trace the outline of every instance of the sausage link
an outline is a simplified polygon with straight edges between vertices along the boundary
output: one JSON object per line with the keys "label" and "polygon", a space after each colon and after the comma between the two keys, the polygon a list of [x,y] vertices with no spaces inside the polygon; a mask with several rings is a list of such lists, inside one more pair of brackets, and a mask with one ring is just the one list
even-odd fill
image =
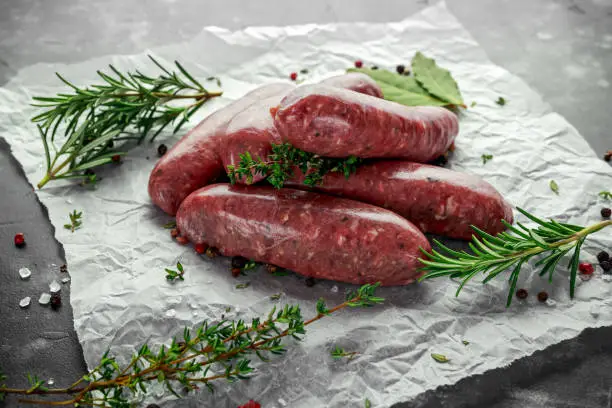
{"label": "sausage link", "polygon": [[458,133],[458,120],[456,115],[447,109],[438,107],[409,107],[393,102],[348,90],[321,85],[312,85],[297,88],[288,94],[275,111],[275,125],[282,139],[303,150],[329,157],[346,157],[352,155],[364,158],[400,158],[417,162],[427,162],[445,153]]}
{"label": "sausage link", "polygon": [[191,194],[181,205],[177,214],[177,227],[194,244],[206,244],[218,248],[222,254],[229,256],[240,256],[289,269],[305,276],[359,284],[380,282],[384,285],[404,285],[412,282],[420,276],[418,257],[420,256],[419,247],[429,251],[430,246],[423,234],[410,222],[390,211],[364,203],[312,192],[289,189],[278,190],[267,186],[232,186],[225,184],[216,184],[201,189]]}
{"label": "sausage link", "polygon": [[[470,239],[473,233],[470,225],[474,225],[488,233],[494,235],[506,229],[500,220],[512,223],[513,219],[512,208],[494,187],[477,176],[457,172],[439,167],[402,161],[381,161],[360,166],[348,179],[339,173],[328,173],[315,190],[372,204],[389,209],[411,221],[424,232],[460,239]],[[309,188],[302,183],[304,176],[297,167],[294,171],[295,178],[285,184],[290,187],[305,189]]]}
{"label": "sausage link", "polygon": [[258,101],[281,91],[287,87],[284,83],[266,85],[256,89],[239,99],[211,114],[190,131],[165,154],[158,162],[150,175],[148,187],[149,194],[153,202],[164,211],[170,215],[174,215],[183,199],[193,191],[214,181],[221,173],[223,168],[217,148],[219,138],[225,134],[225,130],[230,120],[237,114]]}

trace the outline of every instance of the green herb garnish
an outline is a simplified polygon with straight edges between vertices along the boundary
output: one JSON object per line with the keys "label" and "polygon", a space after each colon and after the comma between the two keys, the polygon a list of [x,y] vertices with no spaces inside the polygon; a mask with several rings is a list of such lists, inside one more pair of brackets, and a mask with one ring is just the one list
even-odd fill
{"label": "green herb garnish", "polygon": [[70,223],[68,224],[64,224],[64,227],[74,233],[76,229],[78,229],[82,226],[82,222],[81,220],[82,216],[82,212],[78,212],[74,209],[73,212],[69,214]]}
{"label": "green herb garnish", "polygon": [[463,251],[456,251],[435,240],[434,241],[438,247],[430,252],[422,251],[427,257],[419,260],[425,265],[421,270],[427,273],[419,280],[430,279],[443,276],[462,280],[456,292],[457,297],[464,285],[477,275],[485,275],[484,284],[495,278],[503,272],[512,269],[508,280],[510,285],[507,298],[507,307],[511,304],[522,266],[532,258],[544,254],[534,265],[541,268],[539,276],[547,276],[552,283],[555,268],[564,256],[573,250],[568,266],[570,273],[570,298],[574,297],[576,280],[581,248],[588,235],[612,225],[612,220],[603,221],[586,227],[563,223],[552,220],[546,221],[540,219],[520,208],[516,208],[520,213],[539,226],[531,229],[518,222],[516,228],[504,220],[500,221],[510,230],[493,236],[472,225],[476,234],[469,245],[474,254]]}
{"label": "green herb garnish", "polygon": [[179,262],[177,262],[176,266],[177,270],[176,271],[171,269],[166,268],[165,270],[167,274],[166,275],[166,279],[169,281],[181,280],[182,282],[184,279],[184,270],[183,265]]}
{"label": "green herb garnish", "polygon": [[489,154],[482,154],[481,157],[484,166],[489,160],[491,160],[493,157],[493,155]]}

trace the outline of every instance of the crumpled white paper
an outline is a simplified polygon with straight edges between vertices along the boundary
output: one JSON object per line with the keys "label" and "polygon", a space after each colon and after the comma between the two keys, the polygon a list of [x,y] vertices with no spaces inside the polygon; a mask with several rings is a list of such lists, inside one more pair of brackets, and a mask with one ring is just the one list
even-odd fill
{"label": "crumpled white paper", "polygon": [[[402,21],[384,24],[337,24],[250,28],[235,32],[210,26],[189,43],[173,45],[131,56],[109,56],[73,65],[40,64],[23,69],[0,93],[0,135],[8,141],[33,186],[43,176],[43,149],[34,126],[28,121],[35,111],[28,105],[32,95],[50,95],[65,90],[52,74],[57,71],[81,86],[98,81],[94,73],[110,62],[123,69],[152,67],[145,54],[150,53],[169,63],[178,58],[198,79],[220,74],[226,97],[210,104],[194,121],[261,84],[287,78],[290,72],[308,68],[310,81],[344,71],[356,59],[388,68],[409,60],[418,49],[451,71],[460,86],[467,104],[478,103],[461,114],[461,129],[451,167],[456,170],[478,174],[493,184],[513,203],[543,217],[553,217],[579,224],[598,222],[602,204],[596,193],[612,188],[612,170],[597,158],[581,135],[521,80],[489,61],[480,47],[441,3]],[[379,294],[388,300],[382,307],[346,311],[310,326],[304,342],[290,346],[286,356],[261,365],[252,380],[229,385],[221,382],[215,396],[203,392],[176,406],[235,407],[253,397],[265,407],[334,407],[361,406],[367,396],[376,407],[388,407],[432,388],[501,366],[577,334],[585,328],[612,324],[612,315],[608,312],[612,297],[612,287],[598,276],[578,287],[575,301],[568,298],[568,274],[562,265],[551,286],[525,266],[519,286],[528,289],[531,295],[526,302],[515,301],[510,310],[505,308],[507,285],[503,278],[484,286],[474,281],[455,299],[456,283],[445,279],[412,286],[380,289]],[[350,285],[322,282],[309,289],[299,276],[274,277],[261,270],[235,280],[228,271],[229,259],[210,260],[174,243],[161,225],[170,220],[150,203],[146,189],[148,176],[156,160],[156,145],[146,144],[130,152],[120,166],[110,166],[101,174],[104,179],[94,191],[71,184],[52,183],[36,193],[48,210],[57,238],[64,246],[72,278],[72,301],[75,325],[88,366],[93,367],[106,349],[125,359],[145,340],[157,345],[206,319],[248,318],[265,313],[275,304],[268,296],[282,292],[281,302],[300,303],[306,317],[313,315],[315,302],[320,297],[340,303]],[[612,244],[610,230],[604,230],[588,240],[582,258],[593,262],[596,251]],[[163,270],[179,260],[186,266],[186,281],[174,284],[166,282]],[[83,210],[83,228],[73,234],[62,227],[72,209]],[[332,361],[329,352],[335,344],[360,353],[353,361]],[[545,289],[556,302],[556,306],[539,305],[534,294]],[[444,353],[451,361],[447,365],[434,362],[429,353]],[[558,196],[549,189],[550,179],[559,183]],[[501,95],[509,102],[502,107],[493,102]],[[251,282],[247,289],[235,289],[236,283]],[[485,166],[481,154],[495,155]],[[177,136],[165,142],[175,143]]]}

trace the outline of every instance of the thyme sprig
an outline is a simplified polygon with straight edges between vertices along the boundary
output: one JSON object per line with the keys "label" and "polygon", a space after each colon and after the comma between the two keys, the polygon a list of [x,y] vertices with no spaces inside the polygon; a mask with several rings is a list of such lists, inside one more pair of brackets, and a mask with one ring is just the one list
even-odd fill
{"label": "thyme sprig", "polygon": [[[116,141],[135,140],[140,143],[155,128],[151,141],[170,124],[176,133],[200,107],[210,99],[222,95],[221,91],[210,92],[199,82],[176,60],[175,64],[178,72],[169,70],[151,56],[151,61],[161,70],[161,74],[155,77],[146,75],[139,71],[125,73],[110,65],[110,73],[96,71],[103,83],[80,88],[57,73],[58,78],[72,90],[68,93],[60,93],[52,97],[35,97],[33,106],[44,108],[43,112],[31,118],[37,125],[45,149],[46,174],[38,184],[39,189],[52,180],[77,178],[88,180],[94,177],[84,171],[118,160],[125,152],[113,149]],[[67,138],[60,147],[56,147],[56,140],[60,134]],[[169,104],[176,101],[190,101],[183,105]]]}
{"label": "thyme sprig", "polygon": [[232,184],[235,184],[237,180],[244,179],[247,184],[252,184],[254,174],[265,176],[267,181],[276,188],[281,188],[287,180],[294,176],[294,168],[297,167],[306,175],[303,184],[312,186],[320,184],[324,175],[330,172],[340,172],[348,178],[355,171],[362,160],[354,156],[339,159],[322,157],[299,149],[288,143],[281,144],[272,144],[272,152],[265,160],[259,157],[255,158],[248,152],[239,155],[240,160],[237,166],[228,165],[228,175]]}
{"label": "thyme sprig", "polygon": [[538,228],[529,228],[517,222],[515,227],[502,220],[508,231],[493,236],[473,226],[472,227],[476,233],[469,245],[474,254],[456,251],[435,240],[440,249],[429,252],[423,251],[427,258],[420,260],[425,266],[421,269],[427,273],[420,280],[446,276],[463,280],[456,291],[457,297],[466,283],[479,274],[487,275],[482,283],[487,283],[498,276],[503,272],[512,268],[509,278],[510,287],[507,299],[507,307],[511,304],[522,266],[532,258],[541,255],[545,255],[534,264],[541,268],[539,276],[548,275],[549,281],[552,281],[556,266],[566,254],[573,250],[568,266],[570,273],[570,298],[574,297],[581,247],[589,235],[611,225],[611,220],[600,222],[587,227],[557,222],[553,220],[545,221],[518,207],[519,212],[538,225]]}
{"label": "thyme sprig", "polygon": [[332,358],[337,360],[340,359],[347,358],[349,361],[354,359],[359,353],[355,351],[347,351],[343,348],[336,345],[334,349],[330,352]]}
{"label": "thyme sprig", "polygon": [[81,222],[82,215],[82,211],[80,212],[75,211],[77,210],[73,210],[73,212],[69,214],[70,223],[66,224],[64,224],[64,228],[69,230],[74,233],[76,229],[79,229],[82,225],[82,220]]}
{"label": "thyme sprig", "polygon": [[177,262],[176,266],[177,270],[173,270],[168,268],[165,268],[166,276],[166,280],[173,282],[177,280],[185,281],[184,280],[184,272],[185,274],[184,268],[181,262]]}
{"label": "thyme sprig", "polygon": [[114,356],[106,352],[96,367],[67,388],[47,388],[37,381],[28,390],[0,386],[0,395],[13,394],[32,396],[64,395],[66,400],[54,402],[31,398],[21,399],[20,402],[36,404],[89,406],[125,408],[130,407],[130,394],[146,393],[150,382],[158,382],[177,397],[176,386],[186,392],[193,391],[203,386],[213,392],[215,380],[225,379],[230,382],[247,379],[253,374],[255,369],[249,357],[255,355],[263,362],[268,362],[270,355],[281,355],[287,350],[283,340],[288,337],[301,340],[306,327],[325,317],[348,307],[367,307],[382,303],[384,299],[375,296],[375,291],[379,284],[363,286],[344,302],[337,305],[323,313],[319,312],[309,320],[303,320],[300,307],[287,305],[280,309],[274,307],[264,319],[254,318],[250,324],[242,320],[231,321],[225,320],[218,323],[205,322],[195,330],[185,328],[180,341],[174,338],[169,346],[162,345],[155,352],[145,343],[122,369]]}

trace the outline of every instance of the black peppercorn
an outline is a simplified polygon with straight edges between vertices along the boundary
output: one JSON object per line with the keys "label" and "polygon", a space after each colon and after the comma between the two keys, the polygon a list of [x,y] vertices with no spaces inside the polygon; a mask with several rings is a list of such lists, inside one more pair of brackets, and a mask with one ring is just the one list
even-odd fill
{"label": "black peppercorn", "polygon": [[60,272],[65,273],[68,271],[67,265],[65,264],[64,264],[60,266]]}
{"label": "black peppercorn", "polygon": [[145,407],[146,408],[162,408],[159,405],[155,404],[150,404]]}
{"label": "black peppercorn", "polygon": [[443,167],[448,163],[448,159],[446,155],[442,155],[432,161],[431,164],[437,166]]}
{"label": "black peppercorn", "polygon": [[50,303],[52,308],[55,309],[59,308],[61,305],[61,295],[58,293],[53,293],[51,296]]}
{"label": "black peppercorn", "polygon": [[371,69],[373,70],[377,70],[378,68],[378,66],[372,66]]}
{"label": "black peppercorn", "polygon": [[398,74],[403,74],[405,70],[405,66],[401,64],[399,65],[397,65],[396,70]]}
{"label": "black peppercorn", "polygon": [[89,169],[86,169],[84,173],[85,175],[90,176],[94,175],[95,174],[93,170]]}
{"label": "black peppercorn", "polygon": [[239,256],[234,256],[231,261],[231,264],[232,268],[238,268],[240,269],[244,267],[248,261],[246,258]]}
{"label": "black peppercorn", "polygon": [[548,299],[548,293],[544,291],[542,291],[537,294],[538,301],[542,302],[546,302]]}
{"label": "black peppercorn", "polygon": [[610,218],[612,214],[612,209],[608,208],[603,208],[601,211],[601,216],[604,218]]}
{"label": "black peppercorn", "polygon": [[610,260],[610,256],[606,251],[602,251],[598,253],[597,258],[599,262],[608,261]]}
{"label": "black peppercorn", "polygon": [[604,273],[607,273],[611,271],[612,269],[612,262],[610,261],[602,261],[600,264],[601,268],[603,269]]}
{"label": "black peppercorn", "polygon": [[612,152],[610,149],[609,152],[608,150],[604,156],[604,160],[608,162],[610,162],[612,159]]}
{"label": "black peppercorn", "polygon": [[517,298],[522,299],[526,299],[528,295],[528,293],[526,289],[518,289],[516,292],[516,294]]}
{"label": "black peppercorn", "polygon": [[240,276],[242,271],[242,269],[237,267],[233,267],[231,270],[231,272],[232,276],[236,278]]}
{"label": "black peppercorn", "polygon": [[167,151],[168,150],[166,145],[164,144],[160,144],[157,150],[158,154],[160,157],[164,155]]}
{"label": "black peppercorn", "polygon": [[310,277],[308,277],[307,279],[306,277],[305,283],[307,287],[310,287],[314,286],[316,282],[314,278]]}

